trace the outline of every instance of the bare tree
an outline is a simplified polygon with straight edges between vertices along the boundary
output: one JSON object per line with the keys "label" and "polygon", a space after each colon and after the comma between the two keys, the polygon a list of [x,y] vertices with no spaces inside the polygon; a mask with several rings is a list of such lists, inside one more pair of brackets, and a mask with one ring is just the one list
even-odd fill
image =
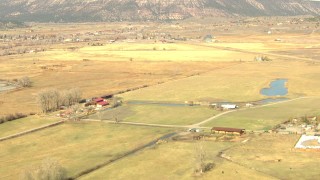
{"label": "bare tree", "polygon": [[53,109],[59,109],[59,108],[61,105],[61,97],[60,92],[56,89],[52,89],[50,93],[51,93],[51,95],[52,105]]}
{"label": "bare tree", "polygon": [[17,80],[17,85],[23,87],[31,87],[32,83],[29,77],[25,76],[26,77],[23,77]]}
{"label": "bare tree", "polygon": [[67,173],[66,169],[61,166],[58,162],[58,161],[54,159],[48,158],[43,161],[40,166],[34,169],[31,169],[24,172],[21,179],[26,180],[62,180],[67,179]]}
{"label": "bare tree", "polygon": [[71,103],[74,104],[78,103],[81,99],[82,92],[81,92],[79,88],[73,88],[69,90],[69,92],[71,96]]}
{"label": "bare tree", "polygon": [[66,90],[61,92],[56,89],[47,89],[41,90],[38,94],[37,100],[39,105],[44,113],[46,113],[52,111],[58,110],[61,105],[63,105],[68,106],[68,107],[78,103],[81,99],[81,91],[77,88],[72,88],[74,89]]}
{"label": "bare tree", "polygon": [[115,97],[112,98],[111,106],[114,108],[120,106],[122,103],[121,98],[115,96]]}
{"label": "bare tree", "polygon": [[81,96],[82,94],[79,88],[71,88],[73,89],[63,91],[61,94],[61,98],[63,98],[59,100],[64,103],[63,104],[63,105],[68,106],[70,106],[77,103],[81,100]]}
{"label": "bare tree", "polygon": [[195,144],[195,168],[194,173],[200,175],[208,171],[209,171],[215,167],[215,164],[209,160],[207,153],[204,146],[204,142],[202,139]]}
{"label": "bare tree", "polygon": [[50,103],[49,90],[47,89],[43,89],[45,90],[41,90],[38,94],[37,99],[38,103],[41,108],[43,113],[47,113],[50,109]]}
{"label": "bare tree", "polygon": [[78,119],[77,114],[77,113],[80,109],[80,105],[78,104],[76,104],[70,107],[70,111],[69,120],[73,120],[76,121]]}
{"label": "bare tree", "polygon": [[195,173],[200,173],[201,175],[204,171],[206,157],[206,153],[204,149],[203,142],[200,141],[196,143],[195,148]]}
{"label": "bare tree", "polygon": [[71,98],[70,94],[68,90],[62,90],[64,91],[60,91],[60,101],[61,105],[68,106],[71,104]]}

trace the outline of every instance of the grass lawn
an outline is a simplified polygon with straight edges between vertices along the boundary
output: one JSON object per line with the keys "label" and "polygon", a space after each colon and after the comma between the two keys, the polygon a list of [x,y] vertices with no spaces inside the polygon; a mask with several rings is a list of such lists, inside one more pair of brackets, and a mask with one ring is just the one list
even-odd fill
{"label": "grass lawn", "polygon": [[298,135],[277,135],[271,134],[269,135],[264,135],[254,138],[245,144],[241,146],[236,147],[227,151],[226,155],[232,157],[230,158],[234,161],[240,162],[246,166],[251,167],[268,174],[272,175],[281,179],[318,179],[320,174],[319,170],[320,162],[320,156],[319,152],[300,152],[293,149],[293,148],[299,137]]}
{"label": "grass lawn", "polygon": [[75,174],[118,156],[141,145],[142,145],[169,132],[169,129],[161,128],[140,127],[121,125],[114,125],[103,123],[68,123],[60,126],[54,127],[0,143],[0,179],[17,179],[23,171],[39,164],[46,158],[53,158],[58,160],[62,166],[66,168],[69,176],[75,175]]}
{"label": "grass lawn", "polygon": [[145,123],[156,124],[179,125],[189,125],[197,123],[217,114],[219,112],[215,110],[208,107],[186,106],[172,106],[150,105],[125,105],[113,110],[109,110],[101,112],[101,116],[98,115],[98,113],[88,118],[101,119],[107,119],[112,120],[116,117],[123,121]]}
{"label": "grass lawn", "polygon": [[30,116],[28,117],[12,121],[6,122],[2,124],[0,124],[0,138],[3,137],[15,134],[21,132],[29,130],[35,128],[39,127],[56,122],[58,121],[53,119],[48,118],[44,118],[37,116]]}
{"label": "grass lawn", "polygon": [[319,108],[320,104],[320,98],[308,98],[304,99],[301,99],[289,102],[286,102],[274,105],[243,110],[232,112],[211,121],[203,126],[223,126],[240,128],[244,128],[250,130],[258,130],[269,129],[280,123],[285,121],[290,118],[299,117],[306,115],[310,115],[311,116],[320,114]]}
{"label": "grass lawn", "polygon": [[[195,167],[194,165],[196,153],[195,149],[197,142],[171,142],[159,145],[154,148],[149,148],[135,155],[119,161],[111,165],[102,168],[79,179],[155,179],[195,179],[193,172]],[[215,163],[216,167],[211,171],[198,179],[233,179],[241,177],[241,179],[254,178],[263,178],[262,175],[254,171],[231,163],[217,157],[217,155],[220,151],[233,145],[235,143],[227,142],[207,142],[201,142],[206,153],[207,159]],[[221,174],[223,170],[225,174]]]}

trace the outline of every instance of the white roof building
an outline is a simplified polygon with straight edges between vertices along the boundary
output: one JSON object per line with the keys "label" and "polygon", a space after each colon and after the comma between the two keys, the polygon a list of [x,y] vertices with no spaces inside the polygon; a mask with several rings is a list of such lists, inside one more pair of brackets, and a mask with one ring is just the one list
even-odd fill
{"label": "white roof building", "polygon": [[225,109],[236,109],[238,106],[235,104],[222,104],[221,107]]}

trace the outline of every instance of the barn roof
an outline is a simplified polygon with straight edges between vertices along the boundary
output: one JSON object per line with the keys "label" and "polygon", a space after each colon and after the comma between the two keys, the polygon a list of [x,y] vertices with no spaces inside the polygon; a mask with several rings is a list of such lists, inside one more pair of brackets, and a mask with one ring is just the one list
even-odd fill
{"label": "barn roof", "polygon": [[102,98],[97,98],[93,100],[96,102],[100,102],[105,100]]}
{"label": "barn roof", "polygon": [[240,133],[244,131],[245,129],[232,128],[224,127],[213,127],[212,130],[219,131],[232,132],[236,132]]}
{"label": "barn roof", "polygon": [[96,103],[102,106],[110,105],[108,104],[110,103],[103,101]]}

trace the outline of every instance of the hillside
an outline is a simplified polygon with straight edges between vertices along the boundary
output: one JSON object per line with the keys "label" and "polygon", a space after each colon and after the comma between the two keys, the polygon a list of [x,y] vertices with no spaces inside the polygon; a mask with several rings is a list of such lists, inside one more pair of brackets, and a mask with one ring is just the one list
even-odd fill
{"label": "hillside", "polygon": [[0,18],[8,20],[31,21],[40,21],[44,22],[49,21],[61,22],[72,21],[116,21],[127,20],[131,21],[146,20],[169,20],[184,19],[189,17],[244,16],[280,16],[303,15],[320,15],[320,1],[292,0],[239,0],[235,1],[225,0],[150,0],[0,0],[1,5],[0,10]]}

